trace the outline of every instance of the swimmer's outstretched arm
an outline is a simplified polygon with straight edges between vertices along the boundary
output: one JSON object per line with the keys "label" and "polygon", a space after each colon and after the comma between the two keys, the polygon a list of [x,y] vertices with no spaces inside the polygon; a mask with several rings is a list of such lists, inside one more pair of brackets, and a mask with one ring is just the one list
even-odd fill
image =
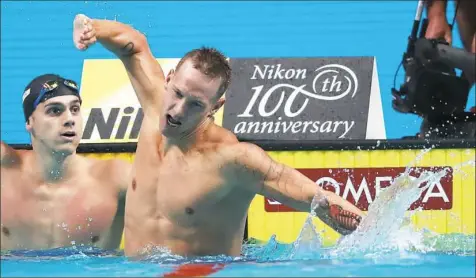
{"label": "swimmer's outstretched arm", "polygon": [[78,49],[84,50],[97,41],[117,56],[123,63],[130,79],[135,92],[144,111],[145,116],[151,116],[158,119],[162,104],[162,95],[164,90],[164,83],[165,79],[164,74],[160,65],[154,57],[151,51],[146,38],[142,33],[128,25],[116,21],[106,20],[91,19],[83,15],[77,15],[74,21],[74,41]]}
{"label": "swimmer's outstretched arm", "polygon": [[230,148],[226,155],[232,158],[233,163],[237,166],[237,173],[242,181],[242,185],[253,192],[275,200],[302,212],[309,212],[314,198],[319,201],[319,205],[315,210],[317,216],[328,225],[341,234],[348,234],[355,230],[359,224],[361,219],[364,215],[362,211],[341,197],[332,192],[324,190],[298,171],[281,163],[275,161],[263,150],[255,145],[247,143],[241,143]]}

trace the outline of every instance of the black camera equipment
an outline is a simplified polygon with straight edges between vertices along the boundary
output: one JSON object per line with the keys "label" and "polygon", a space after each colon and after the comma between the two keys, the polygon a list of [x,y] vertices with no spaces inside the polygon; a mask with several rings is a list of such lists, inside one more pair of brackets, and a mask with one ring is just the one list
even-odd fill
{"label": "black camera equipment", "polygon": [[[401,63],[397,70],[403,65],[405,72],[405,79],[399,90],[395,89],[395,78],[392,90],[393,99],[392,105],[395,110],[402,113],[413,113],[423,117],[422,132],[427,134],[429,130],[432,137],[473,137],[476,130],[476,114],[464,111],[467,103],[471,85],[469,79],[474,80],[475,68],[475,54],[468,52],[463,49],[452,47],[443,39],[428,39],[424,38],[427,26],[428,20],[424,19],[420,28],[421,18],[424,6],[424,1],[420,0],[418,6],[411,33],[408,39],[408,44]],[[457,75],[457,69],[462,71],[461,75]],[[419,29],[420,33],[417,39],[417,34]],[[454,25],[454,17],[451,29]]]}

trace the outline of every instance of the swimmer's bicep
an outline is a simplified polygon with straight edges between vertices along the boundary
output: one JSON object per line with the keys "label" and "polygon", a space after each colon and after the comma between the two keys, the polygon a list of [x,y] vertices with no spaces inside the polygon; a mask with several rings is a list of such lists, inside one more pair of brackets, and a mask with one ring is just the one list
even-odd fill
{"label": "swimmer's bicep", "polygon": [[248,181],[243,184],[255,193],[268,197],[287,204],[299,209],[303,204],[311,201],[313,197],[317,192],[316,186],[311,180],[301,173],[293,168],[272,159],[265,151],[258,147],[250,144],[246,144],[241,147],[241,150],[237,152],[239,156],[238,160],[242,170],[247,172],[239,175],[248,177]]}
{"label": "swimmer's bicep", "polygon": [[131,56],[123,56],[121,59],[124,65],[129,78],[139,101],[145,113],[153,115],[157,114],[161,111],[163,92],[164,94],[164,87],[165,77],[161,66],[155,58],[148,46],[145,37],[143,42],[139,42],[147,45],[140,51]]}

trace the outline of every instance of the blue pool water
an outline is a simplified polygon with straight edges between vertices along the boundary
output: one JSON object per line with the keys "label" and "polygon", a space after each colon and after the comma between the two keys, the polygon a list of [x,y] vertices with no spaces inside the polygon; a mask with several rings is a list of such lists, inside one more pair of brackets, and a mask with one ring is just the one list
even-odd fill
{"label": "blue pool water", "polygon": [[66,248],[43,251],[31,251],[17,252],[2,256],[1,267],[1,277],[24,277],[28,276],[43,277],[77,276],[102,277],[161,277],[173,271],[180,265],[189,264],[224,265],[221,269],[209,275],[211,277],[276,276],[324,277],[335,276],[384,276],[401,277],[432,276],[475,277],[475,258],[474,235],[469,236],[461,235],[446,235],[427,240],[426,247],[432,244],[431,248],[418,248],[421,250],[375,250],[371,253],[347,256],[343,252],[337,255],[331,253],[336,248],[322,248],[318,250],[299,248],[294,244],[279,244],[272,238],[265,244],[248,243],[243,246],[243,254],[240,258],[222,257],[202,257],[189,260],[162,252],[141,261],[128,260],[121,253],[107,252],[92,248]]}

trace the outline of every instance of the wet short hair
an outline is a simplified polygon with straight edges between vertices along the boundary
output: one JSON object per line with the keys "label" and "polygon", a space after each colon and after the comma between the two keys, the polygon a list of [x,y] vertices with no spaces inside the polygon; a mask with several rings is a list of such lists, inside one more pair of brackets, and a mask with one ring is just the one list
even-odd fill
{"label": "wet short hair", "polygon": [[190,59],[193,63],[193,67],[198,70],[205,75],[213,79],[217,78],[221,78],[221,84],[217,92],[217,100],[226,92],[230,83],[231,77],[231,68],[229,64],[225,55],[218,50],[214,48],[204,47],[200,47],[202,48],[194,49],[186,53],[176,66],[177,71],[184,62]]}

